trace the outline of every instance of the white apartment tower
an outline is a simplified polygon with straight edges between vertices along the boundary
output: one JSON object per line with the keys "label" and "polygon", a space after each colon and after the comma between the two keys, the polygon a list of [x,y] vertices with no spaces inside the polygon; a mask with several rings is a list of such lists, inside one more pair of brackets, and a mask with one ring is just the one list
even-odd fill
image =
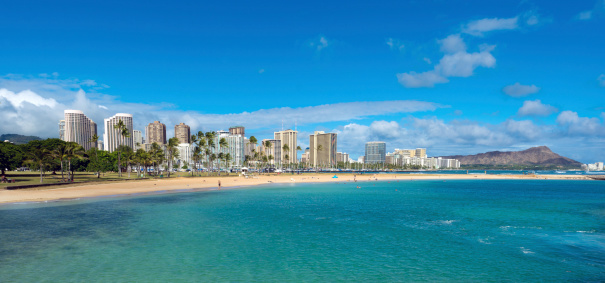
{"label": "white apartment tower", "polygon": [[[297,132],[290,129],[284,131],[274,132],[274,139],[281,141],[282,150],[279,159],[279,164],[297,163],[297,153],[296,149],[297,145]],[[284,145],[288,145],[289,151],[284,151],[283,149]],[[286,161],[286,154],[289,157]]]}
{"label": "white apartment tower", "polygon": [[91,142],[92,137],[97,134],[97,124],[87,117],[82,111],[78,110],[64,110],[64,135],[63,140],[67,142],[74,142],[80,145],[86,150],[90,149],[97,146],[95,142]]}
{"label": "white apartment tower", "polygon": [[133,148],[135,151],[141,148],[143,148],[144,141],[143,140],[142,132],[138,130],[133,130],[133,142],[134,148]]}
{"label": "white apartment tower", "polygon": [[[105,132],[103,136],[104,144],[104,149],[109,152],[117,150],[118,146],[123,145],[133,148],[133,118],[132,114],[122,113],[118,113],[111,117],[104,120]],[[115,124],[116,126],[121,119],[130,133],[128,138],[122,136],[120,131],[114,128]]]}

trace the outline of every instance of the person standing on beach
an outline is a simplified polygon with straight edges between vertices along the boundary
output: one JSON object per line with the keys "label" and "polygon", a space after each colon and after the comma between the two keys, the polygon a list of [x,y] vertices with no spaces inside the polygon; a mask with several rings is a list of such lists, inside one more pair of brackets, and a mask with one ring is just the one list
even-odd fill
{"label": "person standing on beach", "polygon": [[221,183],[219,179],[218,184],[218,189],[221,189]]}

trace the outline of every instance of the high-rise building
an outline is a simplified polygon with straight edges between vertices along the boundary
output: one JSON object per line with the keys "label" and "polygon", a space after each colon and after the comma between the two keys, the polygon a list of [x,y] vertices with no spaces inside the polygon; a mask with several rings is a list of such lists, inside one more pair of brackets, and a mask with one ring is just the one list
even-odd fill
{"label": "high-rise building", "polygon": [[[263,139],[261,143],[260,151],[267,157],[269,163],[275,165],[279,165],[280,163],[280,159],[276,157],[280,157],[282,153],[282,149],[281,140],[271,139]],[[271,145],[267,146],[266,145],[268,141]],[[271,159],[269,158],[272,157]]]}
{"label": "high-rise building", "polygon": [[[281,164],[295,163],[297,160],[297,149],[296,151],[297,143],[297,132],[290,129],[284,131],[274,132],[274,140],[280,140],[282,148],[281,155],[279,158],[280,165]],[[288,150],[283,150],[283,148],[286,144],[288,146]]]}
{"label": "high-rise building", "polygon": [[[217,131],[216,133],[214,142],[215,144],[214,152],[218,155],[218,153],[229,154],[231,158],[230,163],[231,167],[239,167],[243,166],[245,157],[244,154],[244,137],[237,134],[235,135],[230,134],[228,131]],[[220,139],[224,137],[227,143],[227,147],[223,148],[220,147]]]}
{"label": "high-rise building", "polygon": [[[111,117],[104,120],[105,132],[103,138],[104,149],[109,152],[115,151],[121,145],[127,146],[133,149],[133,118],[132,114],[122,113],[118,113]],[[115,129],[115,125],[117,125],[121,119],[128,130],[128,137],[123,136],[120,130]]]}
{"label": "high-rise building", "polygon": [[322,131],[317,131],[312,135],[310,135],[310,164],[314,167],[323,166],[327,166],[331,167],[336,165],[337,139],[337,133],[325,133]]}
{"label": "high-rise building", "polygon": [[63,140],[67,142],[74,142],[80,145],[86,150],[97,146],[96,142],[91,142],[93,136],[97,134],[97,124],[87,117],[82,111],[78,110],[64,110],[64,130],[64,136]]}
{"label": "high-rise building", "polygon": [[183,123],[179,123],[181,124],[175,125],[175,136],[179,141],[179,143],[185,143],[189,144],[190,142],[191,135],[189,126]]}
{"label": "high-rise building", "polygon": [[365,163],[378,163],[383,164],[385,163],[386,155],[386,143],[384,142],[367,142],[365,146],[365,153],[364,157]]}
{"label": "high-rise building", "polygon": [[65,139],[65,120],[60,120],[59,123],[59,139],[64,141]]}
{"label": "high-rise building", "polygon": [[166,144],[166,125],[162,123],[159,121],[154,121],[153,123],[149,123],[145,130],[146,143],[147,143],[151,144],[156,143],[160,145]]}
{"label": "high-rise building", "polygon": [[346,163],[349,161],[349,154],[340,152],[337,152],[337,156],[336,158],[337,162],[341,162]]}
{"label": "high-rise building", "polygon": [[143,142],[142,132],[138,130],[133,130],[133,139],[134,149],[135,151],[141,148],[143,148],[144,140]]}
{"label": "high-rise building", "polygon": [[239,135],[243,137],[245,137],[245,128],[242,126],[235,126],[230,128],[229,129],[229,133],[232,135]]}
{"label": "high-rise building", "polygon": [[427,158],[426,149],[424,148],[417,148],[415,151],[415,156],[419,158]]}

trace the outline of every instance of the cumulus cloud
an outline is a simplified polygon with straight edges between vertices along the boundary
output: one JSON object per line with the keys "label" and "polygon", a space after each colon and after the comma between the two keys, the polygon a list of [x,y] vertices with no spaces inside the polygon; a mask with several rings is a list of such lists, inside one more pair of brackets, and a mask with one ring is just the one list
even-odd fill
{"label": "cumulus cloud", "polygon": [[495,67],[496,60],[491,53],[495,47],[486,45],[480,46],[480,51],[471,53],[466,51],[466,45],[459,35],[451,35],[446,38],[437,42],[441,45],[441,50],[445,53],[433,70],[420,73],[411,71],[411,72],[397,74],[398,81],[404,86],[409,88],[428,87],[432,87],[436,84],[449,82],[448,77],[468,77],[473,75],[475,69],[479,67],[491,68]]}
{"label": "cumulus cloud", "polygon": [[519,28],[518,22],[519,16],[511,18],[488,18],[472,21],[465,25],[462,29],[463,32],[469,34],[476,36],[481,36],[487,32],[499,30],[513,30]]}
{"label": "cumulus cloud", "polygon": [[297,121],[299,125],[363,119],[371,116],[434,110],[445,106],[429,102],[403,100],[338,103],[295,108],[287,107],[257,110],[249,112],[222,114],[210,114],[193,111],[184,111],[176,110],[169,104],[124,103],[115,97],[90,91],[85,91],[86,85],[76,83],[72,80],[60,80],[44,78],[22,78],[14,80],[4,78],[0,80],[0,120],[15,122],[0,123],[0,132],[34,135],[45,137],[58,137],[58,122],[63,116],[63,111],[67,109],[80,109],[90,118],[98,124],[99,134],[103,133],[103,120],[117,113],[133,113],[135,129],[142,130],[148,123],[158,120],[168,125],[168,129],[181,122],[188,124],[194,130],[219,130],[235,125],[243,125],[250,129],[260,129],[278,126],[284,120],[293,122]]}
{"label": "cumulus cloud", "polygon": [[567,134],[581,135],[586,136],[605,136],[605,127],[598,118],[580,117],[577,112],[569,111],[563,111],[557,117],[556,121],[563,129]]}
{"label": "cumulus cloud", "polygon": [[590,10],[588,11],[584,11],[578,14],[577,18],[580,20],[588,20],[592,19],[592,14],[594,13]]}
{"label": "cumulus cloud", "polygon": [[536,100],[532,101],[529,100],[524,102],[522,107],[519,109],[517,114],[520,116],[548,116],[554,113],[558,112],[558,109],[550,105],[542,104],[540,100]]}
{"label": "cumulus cloud", "polygon": [[403,51],[405,47],[405,45],[400,40],[392,38],[388,38],[386,41],[386,43],[392,50],[396,50]]}
{"label": "cumulus cloud", "polygon": [[503,92],[508,95],[514,97],[523,97],[532,94],[537,93],[540,89],[540,88],[534,85],[523,85],[518,82],[516,82],[516,83],[512,85],[506,86],[502,89]]}

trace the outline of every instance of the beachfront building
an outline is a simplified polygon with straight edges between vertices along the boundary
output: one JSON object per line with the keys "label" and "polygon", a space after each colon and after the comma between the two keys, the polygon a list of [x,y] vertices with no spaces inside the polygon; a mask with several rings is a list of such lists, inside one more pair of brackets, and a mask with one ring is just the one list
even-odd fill
{"label": "beachfront building", "polygon": [[[230,167],[239,168],[243,166],[245,157],[244,152],[244,137],[238,134],[232,134],[228,131],[217,131],[215,137],[214,143],[215,143],[214,153],[218,155],[220,153],[227,154],[228,152],[231,158],[229,162]],[[224,148],[221,148],[219,142],[221,138],[225,138],[228,146]]]}
{"label": "beachfront building", "polygon": [[301,163],[308,165],[310,161],[310,152],[309,148],[306,148],[304,153],[302,154],[301,155]]}
{"label": "beachfront building", "polygon": [[185,143],[189,144],[190,142],[191,135],[189,126],[183,123],[179,123],[181,124],[175,125],[175,130],[174,132],[175,136],[179,141],[179,143]]}
{"label": "beachfront building", "polygon": [[67,142],[74,142],[82,146],[86,151],[92,148],[97,146],[96,142],[91,142],[93,136],[97,134],[97,124],[87,117],[82,111],[78,110],[65,110],[64,114],[64,135],[63,140]]}
{"label": "beachfront building", "polygon": [[187,165],[187,169],[191,169],[195,168],[195,164],[193,164],[193,151],[194,147],[189,143],[180,143],[177,147],[177,149],[179,153],[177,158],[175,158],[175,161],[173,165],[173,168],[179,169],[183,169],[184,166]]}
{"label": "beachfront building", "polygon": [[102,139],[99,139],[97,142],[97,149],[100,150],[104,150],[104,143]]}
{"label": "beachfront building", "polygon": [[340,152],[337,152],[337,162],[341,162],[345,163],[349,162],[349,154]]}
{"label": "beachfront building", "polygon": [[[132,114],[122,113],[118,113],[111,117],[104,120],[105,132],[103,138],[104,150],[110,152],[117,150],[118,146],[123,145],[134,149],[133,142],[133,118]],[[129,133],[127,138],[123,136],[120,130],[114,128],[114,126],[118,124],[120,120],[124,123]]]}
{"label": "beachfront building", "polygon": [[337,140],[337,133],[326,133],[322,131],[315,131],[314,134],[310,135],[310,162],[311,166],[316,167],[320,166],[323,167],[334,167],[336,164]]}
{"label": "beachfront building", "polygon": [[[263,139],[261,142],[260,151],[263,155],[267,157],[268,163],[272,165],[280,165],[280,161],[279,156],[281,156],[282,152],[282,147],[281,140],[273,139]],[[266,146],[267,140],[270,144],[270,146]]]}
{"label": "beachfront building", "polygon": [[149,123],[145,130],[146,143],[151,144],[156,143],[160,145],[166,144],[166,125],[162,123],[159,121],[154,121],[153,123]]}
{"label": "beachfront building", "polygon": [[[281,155],[278,157],[275,158],[279,158],[279,163],[282,164],[295,163],[297,160],[297,153],[296,149],[297,145],[297,132],[290,129],[284,131],[274,132],[274,140],[280,140],[282,148]],[[288,151],[283,150],[284,145],[288,145]]]}
{"label": "beachfront building", "polygon": [[134,149],[135,151],[139,149],[143,148],[144,141],[143,139],[142,132],[138,130],[133,130],[133,139]]}
{"label": "beachfront building", "polygon": [[364,157],[365,163],[372,163],[383,164],[385,163],[386,149],[386,143],[384,142],[377,141],[375,142],[367,142],[365,146],[365,153]]}

